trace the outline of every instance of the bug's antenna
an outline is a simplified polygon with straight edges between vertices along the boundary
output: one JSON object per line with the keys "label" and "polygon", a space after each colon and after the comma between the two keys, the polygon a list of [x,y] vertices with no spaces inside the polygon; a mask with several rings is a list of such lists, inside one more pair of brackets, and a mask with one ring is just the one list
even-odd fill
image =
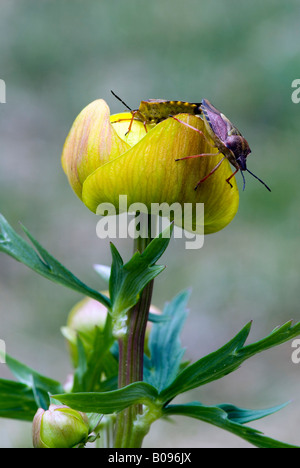
{"label": "bug's antenna", "polygon": [[271,192],[271,189],[260,179],[254,174],[250,171],[250,170],[246,169],[247,171],[248,172],[255,178],[264,185],[267,189],[267,190]]}
{"label": "bug's antenna", "polygon": [[245,177],[242,170],[241,172],[240,170],[243,180],[243,192],[245,189],[246,182]]}
{"label": "bug's antenna", "polygon": [[128,110],[132,111],[132,109],[118,96],[111,90],[111,92],[115,98],[117,98]]}

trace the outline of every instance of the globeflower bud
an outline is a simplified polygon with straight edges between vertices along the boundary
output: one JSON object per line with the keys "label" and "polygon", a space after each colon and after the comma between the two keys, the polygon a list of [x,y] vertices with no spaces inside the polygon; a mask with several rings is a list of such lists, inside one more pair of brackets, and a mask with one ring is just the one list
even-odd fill
{"label": "globeflower bud", "polygon": [[87,177],[102,165],[114,159],[128,150],[130,146],[120,138],[110,123],[110,111],[104,100],[100,99],[88,105],[79,115],[76,119],[67,137],[64,147],[62,157],[62,162],[63,168],[75,193],[81,198],[83,184]]}
{"label": "globeflower bud", "polygon": [[[62,164],[71,186],[87,207],[96,214],[99,206],[109,204],[114,206],[118,215],[123,209],[119,206],[120,196],[126,195],[128,207],[136,202],[146,207],[147,213],[158,214],[153,211],[153,204],[171,206],[175,203],[185,209],[186,203],[193,207],[200,203],[204,203],[204,234],[213,233],[225,227],[234,217],[238,208],[239,196],[235,179],[232,179],[232,189],[226,181],[233,174],[229,163],[226,159],[217,171],[195,190],[195,186],[219,163],[223,156],[219,154],[217,148],[212,148],[213,143],[201,117],[188,114],[178,114],[178,119],[186,123],[189,127],[171,117],[157,124],[145,125],[137,120],[133,120],[130,132],[127,131],[133,114],[126,113],[110,116],[107,104],[102,100],[97,100],[85,108],[75,120],[63,149]],[[203,220],[198,221],[193,212],[191,222],[186,226],[182,218],[173,220],[176,224],[195,233],[203,234]],[[211,156],[180,160],[187,157],[206,153],[217,153]],[[194,131],[190,126],[197,129],[201,132]]]}
{"label": "globeflower bud", "polygon": [[74,410],[64,405],[59,406],[55,405],[50,405],[49,409],[46,411],[40,408],[35,415],[33,422],[33,442],[34,448],[72,448],[77,446],[86,442],[89,434],[89,422],[86,414]]}
{"label": "globeflower bud", "polygon": [[[93,349],[96,333],[96,327],[103,331],[105,325],[108,311],[102,304],[95,300],[90,298],[85,298],[76,304],[72,309],[69,314],[67,322],[67,326],[61,328],[61,332],[68,342],[68,346],[72,362],[75,368],[78,366],[77,335],[79,334],[86,353],[87,354]],[[151,303],[149,313],[160,315],[161,311]],[[151,328],[151,322],[148,322],[146,330],[145,343],[146,348]],[[72,388],[72,380],[69,378],[65,388]],[[102,292],[107,295],[108,295],[108,292]]]}
{"label": "globeflower bud", "polygon": [[107,309],[102,304],[95,300],[90,298],[85,298],[76,304],[72,309],[69,314],[66,327],[61,328],[62,333],[67,340],[71,358],[75,368],[78,363],[77,340],[77,335],[79,334],[86,353],[87,355],[92,348],[93,348],[96,335],[97,326],[101,331],[105,325],[107,314]]}

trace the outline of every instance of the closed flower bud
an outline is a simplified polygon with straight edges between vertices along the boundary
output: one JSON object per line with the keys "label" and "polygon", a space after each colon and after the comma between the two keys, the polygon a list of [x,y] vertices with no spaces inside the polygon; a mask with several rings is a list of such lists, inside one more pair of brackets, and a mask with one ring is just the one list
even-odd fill
{"label": "closed flower bud", "polygon": [[34,448],[72,448],[77,446],[86,442],[89,434],[89,424],[87,416],[83,413],[74,410],[66,406],[50,405],[49,409],[46,411],[40,408],[35,415],[33,422],[33,442]]}
{"label": "closed flower bud", "polygon": [[67,138],[64,146],[62,158],[62,164],[72,187],[76,194],[81,198],[83,184],[87,177],[92,173],[100,166],[114,159],[128,150],[130,146],[120,138],[110,123],[110,113],[106,102],[100,99],[89,104],[79,115],[75,121]]}
{"label": "closed flower bud", "polygon": [[[95,300],[90,298],[85,298],[76,304],[72,309],[69,314],[67,322],[67,326],[61,328],[61,332],[67,341],[71,359],[75,368],[78,366],[78,354],[76,342],[77,340],[77,335],[79,334],[86,353],[87,354],[93,349],[95,337],[96,337],[96,327],[103,331],[106,322],[107,310],[102,304]],[[148,339],[152,324],[148,322],[146,330],[145,345],[147,348]],[[161,314],[161,312],[158,308],[151,304],[150,309],[150,313],[155,314]],[[71,389],[73,384],[71,376],[70,376],[65,386],[66,391]],[[108,292],[102,292],[107,295],[108,295]]]}
{"label": "closed flower bud", "polygon": [[[232,173],[229,162],[225,160],[217,171],[195,190],[196,184],[206,176],[224,156],[219,155],[195,158],[182,161],[175,161],[189,156],[206,153],[217,153],[218,149],[212,149],[207,141],[211,141],[202,119],[191,114],[179,114],[177,118],[204,133],[201,134],[170,117],[156,125],[147,125],[147,134],[142,121],[133,120],[131,130],[127,133],[132,114],[126,113],[109,116],[109,108],[103,100],[98,100],[86,107],[76,119],[67,138],[62,155],[62,164],[72,188],[90,210],[96,213],[99,205],[110,203],[115,207],[118,215],[119,196],[126,195],[128,206],[134,203],[145,204],[148,213],[152,211],[152,204],[179,204],[183,210],[186,203],[193,207],[198,203],[203,203],[205,212],[204,229],[205,234],[216,232],[225,227],[234,217],[238,208],[239,197],[236,182],[232,179],[232,189],[226,181]],[[203,232],[203,220],[199,226],[194,217],[188,227],[174,221],[182,227],[201,233]]]}

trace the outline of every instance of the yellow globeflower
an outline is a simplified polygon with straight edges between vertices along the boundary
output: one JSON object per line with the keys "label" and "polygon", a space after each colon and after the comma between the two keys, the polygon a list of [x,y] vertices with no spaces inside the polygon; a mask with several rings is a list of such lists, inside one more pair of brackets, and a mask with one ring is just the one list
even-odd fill
{"label": "yellow globeflower", "polygon": [[[134,120],[130,132],[126,135],[132,115],[128,112],[111,116],[107,104],[100,99],[87,106],[76,119],[67,138],[62,155],[62,165],[72,188],[90,210],[96,213],[99,205],[105,203],[112,203],[118,212],[120,195],[126,195],[128,206],[134,203],[144,204],[150,213],[152,204],[180,204],[184,210],[184,204],[196,205],[203,202],[205,211],[204,224],[204,234],[217,232],[230,223],[237,212],[239,199],[238,189],[234,178],[231,188],[225,180],[233,173],[229,163],[226,159],[218,170],[195,190],[196,184],[210,172],[222,158],[220,154],[181,161],[175,160],[197,154],[219,152],[209,146],[210,137],[201,118],[188,114],[178,114],[177,118],[203,132],[206,137],[172,118],[168,118],[156,125],[152,124],[147,125],[147,134],[143,122]],[[202,226],[197,226],[197,220],[193,219],[193,232],[202,232]]]}

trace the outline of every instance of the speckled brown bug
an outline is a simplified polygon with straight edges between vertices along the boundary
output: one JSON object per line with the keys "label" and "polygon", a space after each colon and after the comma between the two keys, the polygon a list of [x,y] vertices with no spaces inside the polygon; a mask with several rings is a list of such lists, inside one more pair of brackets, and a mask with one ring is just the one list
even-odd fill
{"label": "speckled brown bug", "polygon": [[[216,171],[226,158],[236,169],[226,181],[227,181],[232,188],[230,181],[235,175],[240,170],[244,181],[243,190],[245,187],[245,179],[243,171],[247,171],[248,172],[259,181],[270,191],[272,190],[260,179],[247,168],[246,159],[251,152],[248,142],[242,135],[238,129],[230,121],[227,117],[218,110],[207,100],[203,99],[200,106],[200,109],[207,132],[214,144],[210,146],[216,147],[219,150],[218,153],[207,153],[185,157],[178,160],[180,160],[208,156],[213,156],[219,154],[225,155],[212,170],[202,179],[198,183],[195,188],[195,189]],[[203,136],[203,132],[181,121],[175,117],[172,117],[177,121],[202,134]]]}

